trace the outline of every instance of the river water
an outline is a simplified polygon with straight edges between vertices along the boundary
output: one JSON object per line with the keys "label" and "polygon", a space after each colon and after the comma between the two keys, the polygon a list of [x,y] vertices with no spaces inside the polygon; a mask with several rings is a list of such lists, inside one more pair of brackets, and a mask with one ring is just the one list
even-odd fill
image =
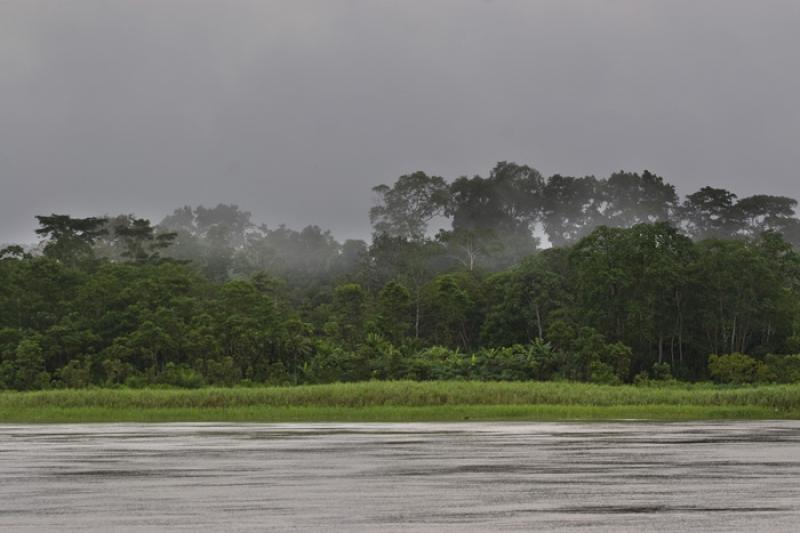
{"label": "river water", "polygon": [[615,423],[297,424],[168,424],[0,425],[0,531],[33,531],[130,532],[153,531],[500,531],[800,531],[800,422],[660,423]]}

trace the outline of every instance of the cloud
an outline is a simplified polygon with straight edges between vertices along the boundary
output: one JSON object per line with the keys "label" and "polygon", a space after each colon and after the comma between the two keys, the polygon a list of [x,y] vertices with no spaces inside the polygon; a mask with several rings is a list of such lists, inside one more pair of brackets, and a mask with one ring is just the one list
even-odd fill
{"label": "cloud", "polygon": [[487,171],[497,159],[526,162],[547,173],[606,175],[619,168],[655,170],[687,192],[708,183],[744,193],[794,194],[798,164],[794,143],[800,133],[800,112],[795,102],[800,76],[793,66],[799,43],[800,3],[779,0],[763,3],[724,1],[412,1],[397,2],[353,1],[55,1],[9,0],[0,6],[0,242],[30,236],[35,214],[54,212],[85,214],[132,212],[157,219],[181,204],[237,203],[268,224],[320,224],[342,237],[367,235],[371,186],[419,169],[450,177]]}

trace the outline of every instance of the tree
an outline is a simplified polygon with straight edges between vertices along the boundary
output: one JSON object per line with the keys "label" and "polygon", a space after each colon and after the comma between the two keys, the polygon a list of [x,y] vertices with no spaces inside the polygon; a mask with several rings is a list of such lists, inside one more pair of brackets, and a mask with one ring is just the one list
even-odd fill
{"label": "tree", "polygon": [[283,324],[284,335],[282,346],[283,355],[290,369],[293,383],[297,385],[298,375],[298,369],[302,367],[313,353],[313,326],[296,318],[291,318]]}
{"label": "tree", "polygon": [[252,227],[251,216],[250,212],[240,210],[237,205],[229,204],[219,204],[213,208],[206,208],[201,205],[194,209],[194,219],[197,232],[209,240],[213,247],[223,245],[238,248],[244,244],[247,230]]}
{"label": "tree", "polygon": [[687,273],[695,254],[693,243],[668,223],[660,222],[655,224],[639,224],[627,231],[628,241],[625,269],[630,272],[629,279],[634,280],[629,293],[627,335],[624,342],[638,351],[640,370],[652,366],[653,351],[658,364],[663,363],[668,352],[672,369],[676,367],[676,354],[678,363],[683,363],[685,326],[689,288]]}
{"label": "tree", "polygon": [[411,328],[413,319],[412,296],[409,290],[403,285],[396,281],[390,281],[381,289],[378,299],[378,314],[377,319],[380,332],[392,343],[396,345],[402,345]]}
{"label": "tree", "polygon": [[219,204],[213,208],[199,206],[193,209],[189,205],[175,210],[172,215],[165,217],[159,225],[164,231],[177,233],[167,255],[172,258],[194,262],[210,279],[222,282],[230,278],[233,273],[234,254],[246,245],[248,234],[253,227],[250,213],[239,209],[237,205]]}
{"label": "tree", "polygon": [[403,284],[411,292],[414,312],[414,339],[420,338],[424,318],[423,303],[424,286],[437,274],[447,269],[449,261],[442,261],[444,254],[440,243],[428,240],[418,241],[409,241],[399,237],[391,237],[385,234],[380,234],[375,236],[369,250],[368,267],[363,274],[369,287],[377,291],[388,282],[395,280]]}
{"label": "tree", "polygon": [[108,232],[104,229],[105,219],[96,217],[82,218],[74,218],[68,215],[61,215],[53,214],[49,216],[36,216],[41,227],[35,230],[36,234],[48,239],[43,250],[44,255],[67,265],[74,266],[80,263],[94,258],[93,245],[98,237]]}
{"label": "tree", "polygon": [[795,215],[796,200],[782,196],[756,195],[740,199],[735,205],[738,217],[742,222],[742,232],[746,237],[754,238],[766,231],[777,231],[782,232],[789,228],[796,222]]}
{"label": "tree", "polygon": [[543,191],[543,207],[541,217],[543,227],[551,244],[557,247],[573,244],[590,232],[603,221],[601,210],[604,200],[602,193],[601,183],[593,176],[578,178],[555,175],[548,179]]}
{"label": "tree", "polygon": [[437,216],[442,215],[448,203],[448,188],[443,178],[436,176],[429,176],[422,171],[400,176],[392,187],[381,185],[374,187],[373,192],[378,196],[377,205],[370,209],[370,220],[376,233],[416,241],[424,240],[428,223]]}
{"label": "tree", "polygon": [[689,291],[687,275],[694,254],[692,242],[668,224],[663,222],[654,224],[640,224],[628,229],[613,229],[602,226],[578,243],[571,253],[571,262],[575,270],[576,312],[583,316],[586,323],[612,341],[620,341],[634,349],[634,366],[640,369],[648,368],[656,361],[662,363],[668,350],[673,363],[677,350],[678,360],[682,359],[688,295]]}
{"label": "tree", "polygon": [[369,257],[369,252],[367,244],[363,240],[355,239],[348,239],[342,243],[339,255],[335,262],[337,273],[342,274],[346,274],[354,272],[365,266]]}
{"label": "tree", "polygon": [[508,346],[514,344],[526,344],[536,339],[545,340],[545,334],[553,317],[570,305],[567,275],[569,268],[566,255],[561,249],[550,249],[525,259],[512,269],[491,276],[486,282],[489,306],[486,318],[482,326],[482,340],[492,346]]}
{"label": "tree", "polygon": [[692,299],[689,303],[699,314],[697,339],[705,353],[727,354],[735,352],[748,353],[753,348],[773,335],[776,319],[774,304],[781,302],[788,288],[786,278],[779,258],[767,252],[756,243],[734,240],[708,240],[697,245],[698,254],[690,269]]}
{"label": "tree", "polygon": [[334,310],[333,317],[335,321],[331,326],[338,338],[344,343],[346,347],[353,348],[363,339],[365,332],[366,296],[361,286],[356,283],[347,283],[336,287],[334,294]]}
{"label": "tree", "polygon": [[736,235],[741,227],[741,219],[734,207],[737,196],[728,190],[709,187],[704,187],[695,193],[688,195],[681,209],[682,219],[682,224],[687,233],[695,240],[702,240],[712,238],[730,238]]}
{"label": "tree", "polygon": [[667,183],[660,177],[646,170],[641,175],[637,173],[619,172],[612,174],[603,184],[605,204],[603,211],[604,224],[614,227],[630,228],[637,224],[646,223],[663,222],[671,220],[678,207],[678,198],[675,191],[675,187]]}
{"label": "tree", "polygon": [[5,368],[0,371],[0,380],[6,380],[9,386],[18,390],[29,390],[45,388],[49,385],[50,377],[45,368],[43,351],[40,345],[40,338],[32,337],[21,341],[17,347],[14,360],[4,363]]}
{"label": "tree", "polygon": [[433,279],[425,289],[425,308],[429,318],[426,325],[426,337],[435,344],[447,346],[453,348],[459,347],[467,350],[474,348],[479,338],[480,325],[482,318],[480,311],[482,307],[482,289],[479,279],[467,272],[443,274]]}
{"label": "tree", "polygon": [[570,252],[570,262],[575,270],[576,304],[586,323],[608,337],[615,340],[621,339],[624,333],[626,296],[632,280],[631,273],[625,269],[626,256],[626,235],[623,229],[600,226],[574,246]]}
{"label": "tree", "polygon": [[142,218],[135,218],[129,215],[124,221],[117,222],[113,227],[114,235],[120,242],[122,249],[121,256],[137,263],[151,262],[159,260],[161,251],[169,247],[177,237],[177,232],[156,233],[155,228],[151,226],[150,221]]}
{"label": "tree", "polygon": [[505,162],[499,162],[486,179],[476,175],[472,178],[462,177],[454,181],[450,186],[451,198],[447,214],[453,217],[453,230],[472,230],[489,231],[498,236],[508,233],[522,234],[530,236],[542,206],[542,192],[544,188],[544,180],[538,171],[528,166]]}
{"label": "tree", "polygon": [[297,232],[282,225],[274,229],[270,229],[265,226],[260,227],[257,232],[248,233],[245,245],[236,253],[234,271],[241,273],[250,273],[262,270],[292,278],[294,281],[306,282],[308,278],[322,278],[332,273],[340,256],[341,247],[328,230],[324,231],[317,226],[308,226]]}
{"label": "tree", "polygon": [[453,231],[441,230],[437,235],[437,240],[443,244],[449,257],[471,272],[475,270],[480,259],[490,256],[494,252],[501,250],[503,246],[491,231],[475,229],[458,229]]}
{"label": "tree", "polygon": [[28,259],[31,257],[30,254],[26,253],[23,247],[18,245],[10,245],[0,249],[0,261],[9,260],[19,260]]}

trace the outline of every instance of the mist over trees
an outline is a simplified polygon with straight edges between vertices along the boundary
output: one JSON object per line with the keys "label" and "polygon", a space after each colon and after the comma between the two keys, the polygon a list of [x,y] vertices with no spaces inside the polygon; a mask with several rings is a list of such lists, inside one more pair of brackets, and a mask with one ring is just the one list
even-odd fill
{"label": "mist over trees", "polygon": [[800,380],[800,241],[795,199],[764,195],[741,198],[724,189],[703,187],[680,200],[674,187],[653,172],[617,172],[607,178],[558,176],[546,178],[530,166],[501,161],[486,175],[447,180],[418,171],[373,189],[376,205],[364,207],[374,230],[371,241],[337,241],[330,232],[313,225],[299,230],[259,224],[235,205],[180,207],[157,223],[128,214],[81,219],[62,214],[37,216],[41,244],[34,252],[16,244],[0,250],[0,388],[32,389],[52,387],[296,383],[382,379],[567,379],[614,383],[670,378],[739,382]]}

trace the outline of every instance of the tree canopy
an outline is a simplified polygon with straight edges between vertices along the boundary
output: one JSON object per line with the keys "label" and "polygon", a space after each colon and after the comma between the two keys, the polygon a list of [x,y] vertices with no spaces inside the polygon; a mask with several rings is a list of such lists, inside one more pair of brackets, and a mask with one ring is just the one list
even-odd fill
{"label": "tree canopy", "polygon": [[680,201],[674,187],[652,172],[618,172],[607,178],[554,176],[545,178],[532,167],[502,161],[486,176],[460,177],[451,182],[420,172],[401,176],[395,184],[376,187],[378,204],[368,213],[374,230],[371,242],[352,240],[339,243],[330,232],[312,225],[299,230],[255,224],[250,213],[232,205],[181,207],[157,224],[131,214],[83,218],[55,214],[39,217],[39,247],[12,245],[0,249],[0,388],[31,389],[58,387],[171,385],[187,387],[249,383],[310,383],[375,379],[571,379],[610,383],[669,378],[739,382],[796,380],[800,374],[800,223],[795,217],[796,200],[764,194],[741,198],[724,189],[703,187]]}

